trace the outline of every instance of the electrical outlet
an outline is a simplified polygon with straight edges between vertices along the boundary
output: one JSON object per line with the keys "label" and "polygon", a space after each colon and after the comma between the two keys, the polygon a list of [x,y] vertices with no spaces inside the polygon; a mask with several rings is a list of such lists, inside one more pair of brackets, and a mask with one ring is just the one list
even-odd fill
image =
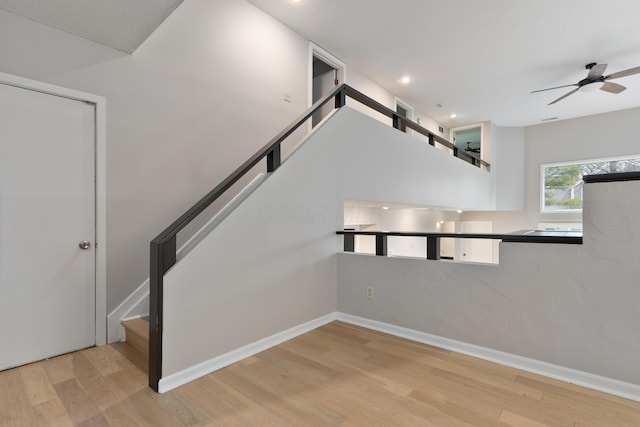
{"label": "electrical outlet", "polygon": [[374,288],[372,287],[367,287],[366,290],[366,295],[367,299],[374,299]]}

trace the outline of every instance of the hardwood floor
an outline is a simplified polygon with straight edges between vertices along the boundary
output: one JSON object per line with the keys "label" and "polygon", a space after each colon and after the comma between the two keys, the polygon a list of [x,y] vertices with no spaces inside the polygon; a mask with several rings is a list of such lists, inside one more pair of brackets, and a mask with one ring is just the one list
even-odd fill
{"label": "hardwood floor", "polygon": [[0,426],[10,426],[318,426],[516,426],[521,427],[558,426],[640,426],[640,403],[634,402],[447,351],[341,323],[334,322],[160,396],[146,388],[146,374],[126,358],[127,345],[119,344],[88,349],[0,373]]}

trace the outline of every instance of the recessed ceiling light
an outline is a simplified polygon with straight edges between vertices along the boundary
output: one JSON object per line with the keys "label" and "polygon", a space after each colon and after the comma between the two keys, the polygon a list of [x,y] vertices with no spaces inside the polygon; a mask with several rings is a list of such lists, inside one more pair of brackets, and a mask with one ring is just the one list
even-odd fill
{"label": "recessed ceiling light", "polygon": [[384,210],[388,210],[390,208],[387,206],[382,206],[383,211]]}
{"label": "recessed ceiling light", "polygon": [[400,81],[401,81],[402,84],[407,84],[411,82],[411,78],[408,76],[403,76]]}
{"label": "recessed ceiling light", "polygon": [[451,113],[450,118],[452,118],[452,119],[457,117],[457,115],[456,114],[452,114]]}
{"label": "recessed ceiling light", "polygon": [[460,210],[455,211],[460,214],[460,213],[464,213],[462,212],[464,211]]}

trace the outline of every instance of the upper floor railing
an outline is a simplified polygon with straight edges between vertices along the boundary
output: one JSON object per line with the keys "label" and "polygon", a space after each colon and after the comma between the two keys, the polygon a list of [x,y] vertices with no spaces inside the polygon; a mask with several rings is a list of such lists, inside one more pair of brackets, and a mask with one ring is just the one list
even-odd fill
{"label": "upper floor railing", "polygon": [[247,174],[262,160],[266,158],[266,169],[268,173],[274,172],[281,164],[281,144],[318,111],[333,100],[337,109],[345,105],[348,97],[390,118],[393,126],[398,129],[406,128],[411,129],[427,138],[428,143],[432,146],[440,145],[451,150],[453,155],[479,167],[490,170],[489,163],[458,150],[454,144],[424,128],[349,86],[343,84],[325,97],[314,104],[291,124],[277,135],[231,174],[151,241],[150,246],[150,330],[149,353],[149,386],[157,391],[159,382],[162,376],[163,290],[164,274],[176,263],[177,235],[213,203],[220,198],[236,183]]}

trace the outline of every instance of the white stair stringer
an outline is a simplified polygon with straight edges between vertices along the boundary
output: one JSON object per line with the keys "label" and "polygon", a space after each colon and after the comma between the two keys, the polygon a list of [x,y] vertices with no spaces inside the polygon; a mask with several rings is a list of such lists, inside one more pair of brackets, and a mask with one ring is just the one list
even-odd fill
{"label": "white stair stringer", "polygon": [[443,151],[348,107],[343,107],[328,120],[246,199],[184,256],[164,275],[162,369],[162,377],[167,378],[238,349],[336,311],[337,307],[337,252],[342,251],[342,239],[335,233],[344,226],[344,200],[371,200],[427,206],[462,206],[477,210],[495,210],[495,179],[491,173],[473,166]]}
{"label": "white stair stringer", "polygon": [[[149,315],[149,279],[147,278],[142,284],[113,311],[108,316],[107,324],[108,332],[108,343],[119,342],[124,339],[124,329],[121,324],[124,321]],[[217,213],[189,239],[176,251],[176,263],[188,253],[209,233],[214,229],[265,180],[268,174],[264,173],[260,173],[250,182]]]}

